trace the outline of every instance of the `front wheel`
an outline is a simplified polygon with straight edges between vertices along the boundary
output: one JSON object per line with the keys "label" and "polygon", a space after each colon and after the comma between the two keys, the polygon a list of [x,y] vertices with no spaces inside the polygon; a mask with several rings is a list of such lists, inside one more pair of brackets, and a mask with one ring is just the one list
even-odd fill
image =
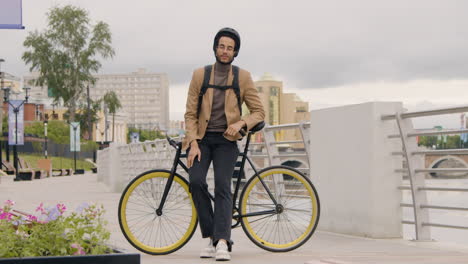
{"label": "front wheel", "polygon": [[[259,171],[258,176],[251,177],[243,189],[240,199],[241,222],[243,229],[251,241],[260,247],[266,250],[276,252],[286,252],[297,248],[304,244],[313,234],[318,224],[320,212],[320,204],[318,195],[311,181],[298,171],[286,166],[272,166]],[[276,200],[277,204],[276,206],[271,198],[272,197]]]}
{"label": "front wheel", "polygon": [[173,182],[164,205],[162,212],[157,212],[166,185],[170,176],[170,172],[165,170],[153,170],[142,173],[131,181],[125,189],[121,197],[118,210],[118,215],[120,227],[127,240],[137,249],[148,254],[157,255],[168,254],[177,250],[187,243],[192,236],[196,228],[197,222],[197,214],[189,190],[188,182],[178,174],[174,175]]}

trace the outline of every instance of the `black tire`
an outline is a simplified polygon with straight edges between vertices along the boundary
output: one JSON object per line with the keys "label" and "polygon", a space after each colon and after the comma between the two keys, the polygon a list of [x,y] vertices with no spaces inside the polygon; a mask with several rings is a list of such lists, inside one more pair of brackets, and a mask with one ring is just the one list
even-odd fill
{"label": "black tire", "polygon": [[[258,246],[266,250],[274,252],[286,252],[298,248],[308,241],[314,232],[318,224],[320,215],[320,204],[317,192],[310,180],[297,170],[286,166],[274,166],[263,169],[258,173],[259,177],[255,176],[251,177],[243,189],[240,199],[240,211],[242,215],[264,211],[273,211],[268,214],[244,217],[241,218],[242,228],[251,241]],[[282,206],[276,207],[267,192],[259,178],[260,177],[268,188],[275,199]]]}
{"label": "black tire", "polygon": [[155,255],[162,255],[171,253],[179,249],[189,241],[196,229],[198,220],[196,211],[190,194],[188,181],[178,174],[175,175],[172,185],[164,205],[162,215],[157,215],[156,210],[159,206],[162,194],[166,185],[170,172],[166,170],[152,170],[143,173],[133,179],[127,186],[122,194],[119,204],[118,213],[119,224],[122,232],[130,244],[139,250],[145,253]]}

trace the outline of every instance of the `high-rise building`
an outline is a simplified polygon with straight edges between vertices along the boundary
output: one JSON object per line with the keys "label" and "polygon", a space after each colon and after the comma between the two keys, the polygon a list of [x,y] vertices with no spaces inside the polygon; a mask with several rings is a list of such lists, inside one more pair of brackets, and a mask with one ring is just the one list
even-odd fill
{"label": "high-rise building", "polygon": [[[90,97],[94,100],[102,98],[107,91],[114,91],[117,95],[122,105],[121,111],[126,113],[123,115],[128,117],[127,122],[128,126],[144,129],[157,130],[167,130],[169,127],[169,82],[167,74],[163,73],[152,73],[148,72],[144,69],[140,69],[136,72],[121,74],[101,74],[94,76],[97,80],[95,84],[90,86]],[[31,86],[31,97],[42,102],[51,98],[47,87],[39,87]],[[31,75],[23,77],[26,84],[32,79],[38,76],[36,72]]]}
{"label": "high-rise building", "polygon": [[150,73],[143,69],[139,69],[138,71],[127,74],[105,74],[96,76],[98,80],[94,86],[90,88],[90,96],[94,99],[102,98],[107,91],[113,91],[117,94],[122,105],[122,110],[126,112],[129,118],[128,125],[137,128],[153,130],[167,130],[169,127],[169,82],[167,74],[163,73]]}

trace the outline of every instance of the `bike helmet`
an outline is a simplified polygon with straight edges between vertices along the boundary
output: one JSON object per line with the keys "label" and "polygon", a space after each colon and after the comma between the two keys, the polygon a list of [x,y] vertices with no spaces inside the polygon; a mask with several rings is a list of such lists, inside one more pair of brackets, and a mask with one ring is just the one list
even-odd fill
{"label": "bike helmet", "polygon": [[229,37],[233,39],[235,42],[234,52],[234,56],[235,58],[238,54],[240,48],[241,42],[239,33],[234,29],[227,27],[226,27],[219,30],[214,39],[213,48],[213,50],[216,54],[216,49],[218,45],[219,39],[223,36]]}

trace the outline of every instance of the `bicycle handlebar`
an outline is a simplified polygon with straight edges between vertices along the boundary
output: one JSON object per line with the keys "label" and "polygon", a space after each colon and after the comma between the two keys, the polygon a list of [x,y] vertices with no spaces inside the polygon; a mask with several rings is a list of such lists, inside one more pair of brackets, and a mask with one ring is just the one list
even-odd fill
{"label": "bicycle handlebar", "polygon": [[168,136],[166,134],[166,138],[170,144],[172,146],[177,149],[178,148],[178,144]]}
{"label": "bicycle handlebar", "polygon": [[244,137],[248,134],[247,133],[244,129],[245,128],[241,128],[239,131],[239,132],[243,138]]}

